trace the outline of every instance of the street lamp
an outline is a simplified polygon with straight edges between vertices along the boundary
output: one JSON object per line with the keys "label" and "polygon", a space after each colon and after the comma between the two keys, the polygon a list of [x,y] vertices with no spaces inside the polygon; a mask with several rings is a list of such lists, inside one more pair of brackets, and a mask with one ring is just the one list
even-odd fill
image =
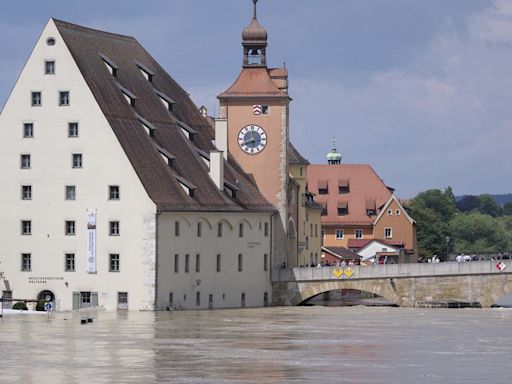
{"label": "street lamp", "polygon": [[445,240],[446,242],[446,261],[448,261],[449,253],[449,248],[450,240],[451,240],[450,236],[446,236]]}

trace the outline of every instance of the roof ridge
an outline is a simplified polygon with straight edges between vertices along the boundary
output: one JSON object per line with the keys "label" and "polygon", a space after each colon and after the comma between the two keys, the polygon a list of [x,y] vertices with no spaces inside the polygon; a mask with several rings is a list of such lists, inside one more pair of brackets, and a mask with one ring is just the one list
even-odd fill
{"label": "roof ridge", "polygon": [[138,41],[134,37],[126,35],[118,34],[113,33],[102,30],[90,28],[51,17],[51,21],[52,19],[58,28],[66,28],[75,30],[84,33],[98,35],[105,35],[105,37],[123,39],[127,40]]}

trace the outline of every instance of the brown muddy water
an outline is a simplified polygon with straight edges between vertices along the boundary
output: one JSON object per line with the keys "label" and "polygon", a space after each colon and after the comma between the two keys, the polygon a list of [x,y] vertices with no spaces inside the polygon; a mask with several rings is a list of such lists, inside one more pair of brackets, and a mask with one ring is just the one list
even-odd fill
{"label": "brown muddy water", "polygon": [[11,315],[0,319],[0,383],[294,383],[512,383],[510,372],[512,356],[512,309],[504,308],[486,309],[420,309],[377,307],[325,307],[313,306],[231,310],[166,312],[93,313],[94,322],[82,325],[80,314],[61,313],[52,315],[50,321],[43,315]]}

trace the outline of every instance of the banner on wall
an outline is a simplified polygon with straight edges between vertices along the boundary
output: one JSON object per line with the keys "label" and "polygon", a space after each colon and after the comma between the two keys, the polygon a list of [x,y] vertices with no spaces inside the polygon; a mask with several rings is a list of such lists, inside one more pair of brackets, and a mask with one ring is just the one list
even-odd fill
{"label": "banner on wall", "polygon": [[88,209],[87,214],[87,273],[97,273],[96,266],[96,212]]}

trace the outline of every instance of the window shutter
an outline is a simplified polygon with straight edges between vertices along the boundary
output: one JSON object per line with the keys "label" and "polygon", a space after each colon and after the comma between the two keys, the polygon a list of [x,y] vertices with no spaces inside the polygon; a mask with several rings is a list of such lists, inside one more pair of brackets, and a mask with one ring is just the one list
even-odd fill
{"label": "window shutter", "polygon": [[78,310],[80,307],[80,292],[73,292],[73,296],[72,305],[73,310]]}
{"label": "window shutter", "polygon": [[98,307],[98,293],[96,292],[91,292],[91,306],[94,307]]}

